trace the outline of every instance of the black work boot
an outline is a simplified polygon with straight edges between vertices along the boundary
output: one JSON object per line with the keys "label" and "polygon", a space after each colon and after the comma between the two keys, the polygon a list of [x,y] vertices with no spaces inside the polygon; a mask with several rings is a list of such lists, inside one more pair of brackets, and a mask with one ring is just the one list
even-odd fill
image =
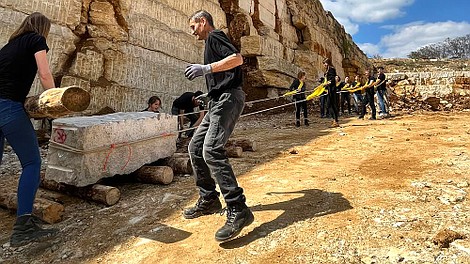
{"label": "black work boot", "polygon": [[191,219],[199,217],[205,215],[213,214],[219,212],[222,208],[222,206],[218,197],[206,199],[202,197],[200,197],[196,203],[197,204],[193,207],[185,209],[183,213],[184,218],[189,219]]}
{"label": "black work boot", "polygon": [[13,227],[13,232],[10,239],[10,247],[17,247],[25,245],[31,242],[38,242],[50,238],[54,236],[58,233],[58,229],[44,229],[39,226],[40,220],[35,217],[31,215],[23,215],[18,217],[14,226]]}
{"label": "black work boot", "polygon": [[296,122],[296,127],[300,127],[300,121],[298,119]]}
{"label": "black work boot", "polygon": [[304,125],[307,126],[309,126],[309,120],[307,119],[304,120]]}
{"label": "black work boot", "polygon": [[218,230],[215,235],[215,239],[220,242],[227,240],[234,237],[238,235],[244,227],[250,225],[254,220],[254,216],[249,208],[244,204],[237,204],[233,205],[228,205],[226,209],[227,219],[225,225]]}

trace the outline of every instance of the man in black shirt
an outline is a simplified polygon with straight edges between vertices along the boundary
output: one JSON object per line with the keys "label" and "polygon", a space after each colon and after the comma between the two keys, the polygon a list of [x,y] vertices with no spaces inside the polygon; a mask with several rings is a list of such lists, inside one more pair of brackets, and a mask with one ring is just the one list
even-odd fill
{"label": "man in black shirt", "polygon": [[370,119],[372,120],[376,120],[376,109],[374,99],[374,86],[376,82],[375,78],[371,75],[369,70],[366,70],[365,73],[366,78],[365,85],[365,92],[363,101],[362,106],[362,112],[360,116],[359,115],[359,119],[363,119],[365,115],[366,111],[366,107],[368,103],[369,104],[372,112],[371,115]]}
{"label": "man in black shirt", "polygon": [[379,116],[386,117],[388,116],[388,110],[385,103],[386,91],[386,77],[384,73],[384,68],[382,67],[378,67],[378,71],[379,71],[377,79],[378,83],[376,89],[377,87],[377,100],[379,105],[380,111]]}
{"label": "man in black shirt", "polygon": [[[200,91],[196,91],[195,93],[191,92],[185,92],[179,97],[173,101],[172,108],[172,115],[178,115],[179,130],[184,128],[184,117],[186,116],[190,121],[190,127],[197,127],[201,122],[204,116],[204,106],[196,98],[204,93]],[[193,137],[194,129],[186,132],[186,136]],[[199,106],[199,113],[195,113],[193,109]]]}
{"label": "man in black shirt", "polygon": [[233,131],[236,123],[242,112],[245,101],[245,94],[242,89],[242,72],[240,66],[243,62],[243,58],[229,40],[225,33],[214,28],[212,16],[206,11],[200,9],[190,17],[189,22],[192,33],[199,40],[205,40],[204,65],[198,64],[190,64],[185,71],[185,76],[190,80],[201,76],[205,77],[208,90],[209,104],[208,112],[197,129],[188,147],[191,161],[196,177],[196,184],[199,189],[200,197],[195,206],[184,210],[183,217],[190,219],[220,211],[222,207],[218,198],[219,194],[216,190],[216,181],[227,205],[226,211],[227,217],[226,224],[216,232],[215,237],[216,241],[224,241],[234,237],[246,226],[254,222],[254,216],[245,203],[246,199],[243,193],[243,189],[239,187],[232,168],[228,161],[224,147]]}

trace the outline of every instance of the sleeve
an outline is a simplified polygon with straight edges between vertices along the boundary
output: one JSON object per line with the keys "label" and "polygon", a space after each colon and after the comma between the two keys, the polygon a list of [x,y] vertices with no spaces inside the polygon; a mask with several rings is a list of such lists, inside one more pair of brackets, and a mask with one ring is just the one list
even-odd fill
{"label": "sleeve", "polygon": [[327,80],[331,81],[335,81],[334,80],[336,76],[336,71],[335,69],[331,67],[331,68],[328,69],[327,74]]}
{"label": "sleeve", "polygon": [[378,77],[378,78],[380,81],[384,81],[385,79],[385,75],[384,74],[380,74]]}
{"label": "sleeve", "polygon": [[216,51],[220,57],[225,58],[233,54],[239,53],[237,49],[230,43],[229,39],[225,36],[223,37],[219,35],[215,36],[217,37],[212,38],[210,43],[212,50]]}
{"label": "sleeve", "polygon": [[289,89],[291,91],[292,91],[298,88],[298,87],[300,83],[301,82],[297,79],[294,79],[294,80],[291,85]]}
{"label": "sleeve", "polygon": [[32,37],[31,42],[31,50],[33,54],[34,54],[39,51],[46,50],[47,53],[49,51],[49,47],[47,46],[46,39],[42,36],[38,34],[34,34]]}

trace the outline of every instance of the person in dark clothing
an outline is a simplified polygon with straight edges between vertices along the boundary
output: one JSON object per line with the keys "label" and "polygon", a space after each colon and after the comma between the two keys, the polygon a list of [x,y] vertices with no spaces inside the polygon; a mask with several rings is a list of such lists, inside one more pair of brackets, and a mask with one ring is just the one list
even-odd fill
{"label": "person in dark clothing", "polygon": [[304,123],[307,127],[309,124],[307,109],[307,105],[305,93],[305,84],[304,82],[306,77],[306,73],[304,71],[300,71],[298,74],[298,78],[294,79],[293,83],[291,85],[289,90],[292,91],[297,90],[297,94],[293,96],[295,101],[296,115],[295,113],[296,119],[296,126],[299,127],[300,125],[300,112],[303,111]]}
{"label": "person in dark clothing", "polygon": [[[327,90],[326,90],[321,94],[320,95],[319,99],[320,105],[320,117],[323,118],[329,118],[330,116],[328,112],[328,103]],[[321,85],[324,81],[324,77],[322,77],[318,80]]]}
{"label": "person in dark clothing", "polygon": [[331,83],[327,86],[328,94],[328,107],[330,114],[334,121],[333,122],[331,126],[332,127],[338,127],[339,125],[338,121],[339,123],[338,116],[339,118],[338,103],[336,91],[336,83],[335,79],[336,75],[336,71],[334,67],[332,66],[330,58],[326,58],[323,62],[323,63],[325,67],[325,78]]}
{"label": "person in dark clothing", "polygon": [[227,216],[225,224],[216,233],[214,238],[218,241],[225,241],[238,235],[244,227],[250,225],[254,220],[254,215],[247,206],[243,189],[239,186],[232,168],[228,161],[224,147],[233,131],[236,123],[243,110],[245,102],[245,94],[242,89],[242,71],[240,67],[243,63],[243,58],[230,41],[224,32],[214,28],[213,20],[211,14],[203,10],[194,13],[189,19],[189,23],[192,33],[200,40],[205,40],[204,65],[198,64],[190,64],[185,71],[185,76],[190,80],[201,76],[205,77],[208,90],[207,95],[210,99],[208,112],[197,129],[188,147],[190,158],[196,178],[196,184],[199,189],[199,198],[195,206],[184,210],[183,217],[190,219],[219,212],[222,208],[216,188],[217,183],[227,206],[225,211]]}
{"label": "person in dark clothing", "polygon": [[365,115],[367,106],[369,103],[371,110],[371,115],[370,120],[376,120],[376,111],[374,99],[374,86],[376,81],[374,77],[371,75],[369,70],[366,70],[365,75],[365,85],[364,90],[365,88],[364,98],[362,104],[362,111],[360,117],[359,115],[359,119],[363,119]]}
{"label": "person in dark clothing", "polygon": [[[350,101],[351,99],[349,91],[347,89],[351,88],[350,87],[349,78],[350,77],[346,76],[344,82],[341,82],[339,86],[338,84],[337,87],[340,97],[340,110],[343,115],[344,115],[345,111],[345,105],[347,106],[348,114],[351,115],[351,105]],[[337,81],[340,81],[339,75]]]}
{"label": "person in dark clothing", "polygon": [[[184,129],[184,118],[187,117],[190,121],[190,128],[199,126],[204,116],[204,106],[200,103],[202,102],[196,98],[204,93],[200,91],[196,91],[195,93],[191,92],[186,92],[172,102],[172,109],[171,111],[172,115],[178,115],[178,119],[179,129],[180,130]],[[186,131],[186,137],[192,137],[194,133],[194,129]],[[194,108],[199,107],[199,113],[195,113]]]}
{"label": "person in dark clothing", "polygon": [[378,71],[379,71],[377,79],[378,83],[376,86],[377,92],[377,100],[379,105],[380,111],[379,116],[383,117],[387,117],[389,115],[387,107],[385,103],[386,93],[386,77],[384,73],[384,68],[382,67],[378,67]]}
{"label": "person in dark clothing", "polygon": [[159,113],[160,111],[161,103],[161,99],[157,96],[153,96],[149,98],[148,103],[148,107],[142,111],[148,111],[156,113]]}
{"label": "person in dark clothing", "polygon": [[[360,115],[362,111],[362,100],[363,102],[362,90],[360,90],[353,92],[354,105],[355,107],[356,114]],[[353,81],[351,85],[352,89],[360,88],[359,87],[361,86],[360,77],[361,76],[357,75],[356,74],[354,82]]]}
{"label": "person in dark clothing", "polygon": [[18,185],[17,200],[17,217],[10,240],[10,246],[16,247],[54,236],[59,231],[56,229],[44,229],[38,224],[40,220],[32,214],[33,205],[40,180],[41,160],[37,138],[33,127],[23,105],[37,72],[42,87],[46,90],[55,86],[46,55],[49,49],[45,40],[50,30],[51,23],[49,19],[40,13],[35,12],[26,17],[20,26],[11,36],[8,42],[0,51],[0,147],[1,151],[0,162],[3,156],[4,142],[5,138],[11,146],[21,162],[22,170]]}

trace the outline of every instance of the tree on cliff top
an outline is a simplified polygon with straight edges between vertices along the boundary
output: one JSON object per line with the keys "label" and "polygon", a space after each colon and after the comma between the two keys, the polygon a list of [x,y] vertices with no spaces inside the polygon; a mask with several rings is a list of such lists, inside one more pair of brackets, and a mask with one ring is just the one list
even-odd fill
{"label": "tree on cliff top", "polygon": [[433,44],[428,45],[421,48],[416,51],[411,52],[407,57],[414,59],[442,59],[447,58],[466,59],[470,58],[470,33],[468,35],[452,39],[448,38],[445,41]]}

